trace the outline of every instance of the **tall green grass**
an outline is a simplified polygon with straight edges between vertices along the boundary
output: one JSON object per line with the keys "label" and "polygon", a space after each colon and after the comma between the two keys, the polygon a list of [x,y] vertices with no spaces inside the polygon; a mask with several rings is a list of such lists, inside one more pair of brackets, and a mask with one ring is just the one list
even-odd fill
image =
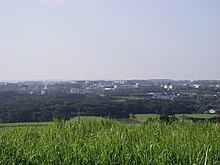
{"label": "tall green grass", "polygon": [[67,122],[59,121],[55,121],[48,125],[37,127],[30,126],[11,128],[4,128],[0,136],[0,164],[87,164],[133,164],[156,165],[180,164],[185,165],[192,164],[205,164],[220,165],[220,125],[208,123],[202,124],[196,124],[190,123],[184,120],[176,123],[170,124],[161,123],[157,121],[147,124],[126,125],[115,121],[97,118],[76,118]]}

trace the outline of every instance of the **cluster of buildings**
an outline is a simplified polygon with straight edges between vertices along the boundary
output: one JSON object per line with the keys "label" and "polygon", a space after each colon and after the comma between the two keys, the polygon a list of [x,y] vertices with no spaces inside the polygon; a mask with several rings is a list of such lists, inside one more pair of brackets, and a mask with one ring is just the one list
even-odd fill
{"label": "cluster of buildings", "polygon": [[167,80],[110,80],[83,81],[34,81],[12,82],[0,82],[0,91],[15,91],[22,94],[36,94],[43,95],[49,93],[55,92],[59,92],[73,94],[91,94],[106,95],[104,94],[113,95],[125,95],[141,97],[147,98],[164,99],[171,99],[179,97],[184,97],[187,95],[201,95],[208,97],[220,97],[220,81],[207,80],[201,81],[197,81],[185,80],[181,81]]}

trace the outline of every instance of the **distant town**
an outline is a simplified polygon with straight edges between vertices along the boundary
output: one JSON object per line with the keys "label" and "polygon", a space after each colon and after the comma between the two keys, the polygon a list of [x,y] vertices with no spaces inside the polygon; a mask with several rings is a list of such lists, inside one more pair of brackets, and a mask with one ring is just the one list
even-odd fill
{"label": "distant town", "polygon": [[115,97],[118,96],[143,98],[144,99],[153,99],[151,98],[160,99],[170,99],[190,97],[196,97],[211,98],[215,99],[220,97],[220,80],[186,80],[178,81],[162,79],[157,80],[150,79],[152,80],[115,80],[109,81],[105,80],[87,81],[31,81],[9,82],[0,82],[0,91],[14,91],[20,94],[41,95],[52,93],[56,92],[66,94],[85,94],[89,96],[94,95],[98,95],[102,97],[109,96]]}

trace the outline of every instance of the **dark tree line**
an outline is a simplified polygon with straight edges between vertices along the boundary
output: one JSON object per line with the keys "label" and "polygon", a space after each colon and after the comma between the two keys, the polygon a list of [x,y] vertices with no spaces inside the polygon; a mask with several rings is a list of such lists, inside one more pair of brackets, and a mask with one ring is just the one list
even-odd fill
{"label": "dark tree line", "polygon": [[43,95],[24,95],[18,94],[14,92],[0,92],[0,122],[35,122],[50,121],[55,118],[68,119],[79,115],[88,116],[99,116],[115,118],[124,118],[129,117],[129,113],[137,114],[141,114],[143,113],[148,114],[152,113],[163,114],[183,114],[198,113],[211,107],[215,105],[215,102],[210,102],[213,104],[207,104],[208,101],[188,100],[187,99],[181,100],[126,100],[109,99],[96,97],[88,98],[84,95],[66,94],[58,93]]}

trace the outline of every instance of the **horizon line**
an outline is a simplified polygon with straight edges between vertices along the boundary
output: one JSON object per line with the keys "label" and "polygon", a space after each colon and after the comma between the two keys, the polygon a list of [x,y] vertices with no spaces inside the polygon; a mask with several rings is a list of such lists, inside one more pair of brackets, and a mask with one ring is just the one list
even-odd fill
{"label": "horizon line", "polygon": [[0,80],[0,82],[40,82],[44,81],[47,82],[51,81],[53,82],[58,81],[62,82],[79,81],[133,81],[137,80],[141,81],[142,80],[146,81],[153,80],[161,80],[178,81],[220,81],[220,79],[180,79],[164,78],[145,78],[147,79],[139,78],[133,78],[129,79],[28,79],[12,80]]}

